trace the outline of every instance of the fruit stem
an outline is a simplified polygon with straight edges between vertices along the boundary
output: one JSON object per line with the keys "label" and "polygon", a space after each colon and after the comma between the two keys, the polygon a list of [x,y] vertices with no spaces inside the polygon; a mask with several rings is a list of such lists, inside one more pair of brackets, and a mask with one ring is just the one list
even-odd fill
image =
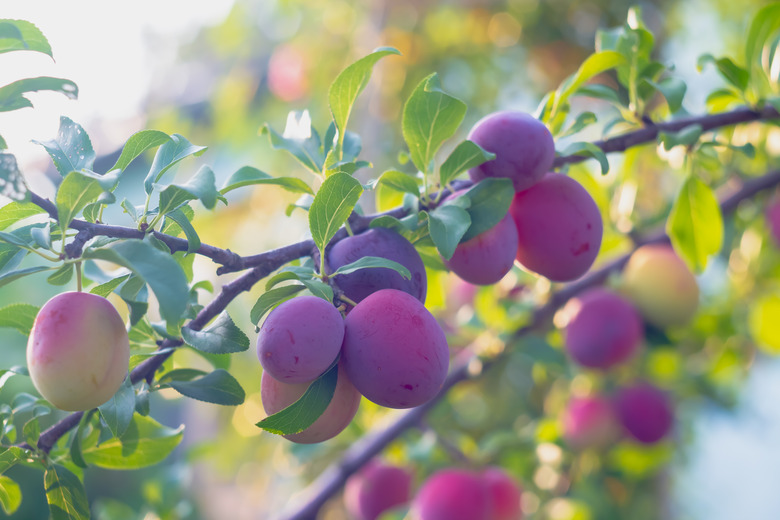
{"label": "fruit stem", "polygon": [[353,307],[357,306],[357,303],[351,299],[346,296],[342,294],[338,296],[339,300],[352,306]]}
{"label": "fruit stem", "polygon": [[82,263],[81,261],[77,261],[75,266],[77,281],[77,292],[82,292]]}

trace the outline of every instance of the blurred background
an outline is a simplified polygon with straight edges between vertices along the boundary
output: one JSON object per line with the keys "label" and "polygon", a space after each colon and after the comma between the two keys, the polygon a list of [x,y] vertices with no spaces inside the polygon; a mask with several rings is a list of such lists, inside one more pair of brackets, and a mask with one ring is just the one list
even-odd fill
{"label": "blurred background", "polygon": [[[295,161],[273,149],[258,131],[265,122],[281,133],[290,110],[310,110],[313,125],[322,134],[329,121],[327,87],[343,67],[379,46],[394,46],[403,54],[380,61],[350,120],[351,130],[362,135],[363,157],[375,166],[361,173],[366,179],[399,165],[401,109],[412,88],[429,73],[438,71],[444,90],[464,100],[469,108],[458,136],[463,138],[476,120],[499,108],[533,111],[546,92],[557,87],[592,52],[596,31],[624,24],[630,3],[614,0],[543,1],[539,0],[384,0],[248,0],[103,2],[99,0],[2,0],[0,17],[33,21],[48,37],[56,60],[29,52],[0,55],[0,85],[25,77],[47,75],[72,79],[81,89],[77,102],[49,92],[31,95],[35,108],[0,114],[0,130],[35,192],[52,197],[54,172],[44,148],[31,142],[54,137],[62,114],[81,124],[90,136],[105,171],[132,132],[149,128],[180,134],[210,149],[201,157],[184,161],[177,170],[184,177],[208,163],[217,175],[217,185],[244,164],[277,175],[307,175]],[[572,369],[563,356],[559,331],[506,346],[513,351],[489,376],[457,387],[422,428],[405,434],[385,453],[389,461],[416,467],[418,483],[434,469],[453,463],[447,444],[471,459],[505,466],[525,487],[523,506],[528,519],[776,519],[780,506],[775,477],[780,459],[780,362],[765,353],[749,332],[746,301],[776,289],[780,254],[768,241],[759,199],[742,207],[727,227],[726,252],[734,248],[736,256],[719,257],[701,277],[702,309],[693,328],[648,340],[650,348],[631,369],[675,393],[678,419],[674,438],[648,449],[624,441],[606,453],[573,454],[561,440],[560,414],[568,396],[604,385],[597,376]],[[231,370],[247,391],[246,403],[233,409],[206,405],[162,391],[153,398],[152,415],[168,426],[186,425],[183,445],[162,465],[136,472],[88,471],[85,484],[98,519],[267,519],[369,429],[378,428],[398,414],[363,401],[357,419],[339,437],[317,446],[294,445],[253,426],[264,417],[259,394],[260,366],[252,349],[233,358]],[[689,84],[684,109],[693,114],[706,112],[705,97],[721,81],[710,67],[698,73],[695,62],[702,53],[739,58],[750,17],[764,1],[640,2],[645,23],[656,35],[656,59],[676,65],[676,75]],[[602,178],[588,162],[570,171],[591,191],[614,228],[608,230],[601,261],[626,250],[625,232],[648,230],[662,222],[683,176],[678,157],[658,155],[651,145],[611,159],[612,170]],[[270,187],[232,191],[228,206],[210,214],[199,207],[195,224],[203,241],[248,256],[307,237],[304,211],[284,212],[297,197]],[[428,305],[448,328],[454,349],[488,333],[494,339],[522,323],[535,297],[550,288],[517,269],[499,285],[462,298],[455,280],[444,273],[431,272]],[[24,503],[14,518],[45,518],[46,510],[39,474],[18,466],[13,476],[23,483]],[[0,288],[0,304],[23,301],[40,305],[57,290],[38,278]],[[24,336],[5,328],[0,335],[0,369],[24,363]],[[760,153],[751,163],[733,161],[712,177],[719,181],[736,171],[757,176],[771,168],[772,158]],[[230,314],[255,343],[248,315],[262,284],[229,306]],[[778,136],[764,125],[736,129],[729,137],[761,144]],[[141,197],[142,163],[119,184],[122,197]],[[211,280],[217,287],[234,277],[216,277],[214,264],[199,258],[194,263],[195,279]],[[15,377],[0,391],[0,402],[20,390],[33,391],[25,377]],[[338,496],[321,512],[324,519],[346,518]],[[395,203],[390,195],[364,200],[367,212]],[[628,185],[638,194],[629,208],[613,204]],[[578,100],[575,110],[589,109],[601,116],[607,107]],[[203,361],[185,354],[175,358],[176,366],[193,366]],[[600,138],[597,128],[586,137]]]}

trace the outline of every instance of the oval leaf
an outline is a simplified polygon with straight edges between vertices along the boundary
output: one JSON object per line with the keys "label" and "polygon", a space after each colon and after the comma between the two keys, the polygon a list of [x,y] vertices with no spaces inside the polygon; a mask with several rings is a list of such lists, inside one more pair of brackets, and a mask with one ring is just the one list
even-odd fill
{"label": "oval leaf", "polygon": [[247,350],[250,343],[249,339],[234,323],[226,311],[223,311],[208,328],[202,331],[195,331],[186,327],[182,329],[182,337],[187,344],[203,352],[218,354],[226,354],[240,352]]}
{"label": "oval leaf", "polygon": [[218,369],[200,378],[189,381],[174,381],[166,383],[183,395],[201,401],[228,406],[233,406],[243,404],[245,397],[245,392],[236,379],[228,372],[222,369]]}
{"label": "oval leaf", "polygon": [[723,220],[719,204],[711,188],[697,177],[689,176],[686,180],[674,204],[669,216],[666,227],[667,232],[675,249],[694,272],[702,272],[706,266],[709,256],[719,252],[723,242]]}
{"label": "oval leaf", "polygon": [[341,172],[332,175],[325,180],[316,194],[309,210],[309,225],[312,237],[319,250],[323,251],[330,240],[351,214],[363,191],[363,187],[358,180],[345,173]]}

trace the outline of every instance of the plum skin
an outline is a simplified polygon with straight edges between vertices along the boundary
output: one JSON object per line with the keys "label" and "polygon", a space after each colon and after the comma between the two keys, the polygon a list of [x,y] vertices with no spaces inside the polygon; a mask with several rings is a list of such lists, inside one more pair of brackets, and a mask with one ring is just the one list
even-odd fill
{"label": "plum skin", "polygon": [[437,394],[446,376],[449,364],[449,351],[445,335],[433,315],[414,297],[404,292],[393,289],[384,289],[370,295],[350,311],[345,320],[345,334],[342,349],[342,358],[347,374],[361,394],[376,404],[392,408],[411,408],[427,402]]}
{"label": "plum skin", "polygon": [[543,123],[529,114],[517,111],[502,111],[488,115],[477,122],[467,138],[486,150],[495,154],[496,158],[469,170],[469,177],[475,182],[487,178],[508,178],[512,180],[515,191],[523,191],[536,183],[552,168],[555,155],[555,145],[552,135]]}
{"label": "plum skin", "polygon": [[664,438],[671,430],[674,419],[672,404],[666,393],[657,387],[647,382],[640,382],[632,386],[621,388],[617,393],[615,400],[615,407],[618,418],[624,429],[631,437],[644,444],[653,444]]}
{"label": "plum skin", "polygon": [[631,256],[623,271],[622,278],[622,290],[638,309],[644,318],[657,327],[684,326],[691,321],[698,308],[699,290],[695,277],[688,267],[669,244],[647,244],[637,249]]}
{"label": "plum skin", "polygon": [[388,268],[372,268],[362,269],[349,274],[339,275],[334,278],[337,285],[350,300],[360,302],[369,295],[381,289],[397,289],[409,293],[424,304],[427,292],[427,277],[422,259],[412,244],[397,232],[386,228],[373,228],[365,232],[341,240],[331,247],[327,254],[328,265],[332,271],[366,256],[375,256],[395,261],[407,268],[412,276],[406,280],[400,273]]}
{"label": "plum skin", "polygon": [[101,405],[110,399],[120,387],[127,373],[130,356],[128,334],[123,321],[118,312],[107,299],[94,294],[78,292],[65,292],[51,298],[38,312],[28,340],[26,355],[29,372],[35,387],[44,398],[57,408],[67,411],[85,411]]}
{"label": "plum skin", "polygon": [[417,520],[492,520],[492,504],[491,493],[487,484],[481,476],[471,471],[450,468],[441,470],[434,473],[424,482],[413,501],[410,515]]}
{"label": "plum skin", "polygon": [[588,290],[578,298],[580,306],[579,310],[569,323],[565,333],[565,346],[570,355],[578,364],[591,368],[606,369],[626,361],[636,354],[643,336],[643,327],[640,315],[629,301],[612,291],[601,288]]}
{"label": "plum skin", "polygon": [[411,497],[412,476],[411,472],[401,467],[390,465],[374,459],[346,481],[344,492],[345,507],[355,520],[375,520],[384,512],[398,506],[408,503]]}
{"label": "plum skin", "polygon": [[[301,444],[310,444],[322,442],[336,436],[348,426],[356,414],[359,406],[361,396],[350,381],[341,363],[339,362],[337,383],[332,400],[321,416],[317,419],[306,429],[296,434],[284,435],[286,439]],[[309,383],[290,384],[277,381],[271,375],[264,371],[261,377],[261,399],[265,412],[269,415],[276,413],[292,404],[300,398],[309,387]]]}
{"label": "plum skin", "polygon": [[518,520],[522,518],[521,502],[522,489],[508,473],[499,467],[489,467],[482,471],[481,476],[487,487],[490,498],[492,515],[489,520]]}
{"label": "plum skin", "polygon": [[315,296],[300,296],[284,302],[272,310],[260,328],[257,340],[257,354],[263,368],[279,381],[293,384],[313,381],[329,367],[339,354],[344,334],[344,321],[340,313],[330,302]]}
{"label": "plum skin", "polygon": [[517,227],[519,244],[516,259],[524,268],[556,282],[572,281],[584,275],[590,268],[598,255],[603,232],[603,225],[599,209],[592,197],[577,181],[562,174],[549,173],[529,189],[516,193],[509,210]]}
{"label": "plum skin", "polygon": [[620,427],[613,405],[609,399],[595,394],[594,396],[572,398],[567,404],[562,420],[563,436],[568,445],[577,450],[592,448],[597,449],[602,449],[607,447],[619,437]]}

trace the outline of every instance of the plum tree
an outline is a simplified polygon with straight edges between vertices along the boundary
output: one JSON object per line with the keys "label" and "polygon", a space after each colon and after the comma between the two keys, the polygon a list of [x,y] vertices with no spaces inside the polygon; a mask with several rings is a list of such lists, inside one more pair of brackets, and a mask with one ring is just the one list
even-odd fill
{"label": "plum tree", "polygon": [[492,285],[501,280],[512,268],[517,251],[518,243],[517,229],[511,217],[507,214],[501,221],[490,229],[475,236],[469,240],[458,244],[452,257],[444,260],[445,265],[463,280],[476,285]]}
{"label": "plum tree", "polygon": [[378,268],[362,269],[348,274],[340,275],[336,278],[336,283],[348,298],[356,302],[360,302],[369,295],[381,289],[397,289],[408,293],[424,303],[427,291],[427,279],[423,262],[419,254],[411,243],[398,233],[386,228],[375,228],[347,238],[336,243],[328,252],[328,264],[333,271],[342,266],[356,261],[365,256],[374,256],[388,259],[397,262],[407,268],[412,276],[407,280],[397,271],[387,268]]}
{"label": "plum tree", "polygon": [[395,289],[384,289],[370,295],[352,309],[345,319],[345,334],[342,349],[342,359],[347,374],[361,394],[377,404],[392,408],[410,408],[427,402],[438,392],[446,376],[449,364],[449,351],[445,335],[433,315],[413,296]]}
{"label": "plum tree", "polygon": [[41,395],[57,408],[69,411],[84,411],[98,406],[109,400],[118,390],[127,374],[130,353],[128,335],[123,321],[118,312],[108,300],[95,294],[76,292],[65,292],[53,297],[41,308],[36,317],[29,338],[26,352],[28,369],[34,385]]}
{"label": "plum tree", "polygon": [[564,411],[562,419],[563,437],[569,446],[577,450],[592,448],[597,449],[602,449],[608,446],[619,437],[621,429],[612,402],[603,396],[593,395],[585,397],[575,397],[569,400]]}
{"label": "plum tree", "polygon": [[699,291],[696,279],[685,263],[669,244],[647,244],[637,249],[631,256],[623,271],[622,278],[622,290],[634,304],[645,319],[658,327],[682,326],[690,322],[698,309]]}
{"label": "plum tree", "polygon": [[472,129],[468,138],[486,150],[495,154],[496,158],[469,170],[469,177],[476,182],[485,178],[500,177],[511,179],[515,190],[520,191],[529,188],[541,179],[552,167],[555,154],[555,145],[551,133],[543,123],[529,114],[517,111],[501,111],[489,115],[478,121]]}
{"label": "plum tree", "polygon": [[[338,365],[338,378],[332,400],[322,414],[309,427],[298,433],[283,436],[291,441],[302,444],[318,443],[333,438],[346,428],[352,420],[357,412],[361,396],[349,379],[342,364]],[[308,387],[309,383],[302,383],[292,384],[279,382],[264,370],[261,377],[261,398],[264,410],[267,414],[271,415],[287,407],[296,401],[304,394]]]}
{"label": "plum tree", "polygon": [[423,484],[412,502],[411,517],[417,520],[491,520],[492,507],[491,493],[484,479],[477,473],[461,469],[450,468],[439,471],[431,475]]}
{"label": "plum tree", "polygon": [[515,480],[502,467],[492,466],[482,471],[481,476],[488,489],[491,505],[492,503],[490,520],[519,520],[522,518],[521,501],[522,490]]}
{"label": "plum tree", "polygon": [[271,311],[261,327],[257,340],[257,353],[264,370],[271,374],[276,380],[288,383],[300,383],[313,381],[327,369],[339,354],[344,335],[344,321],[340,313],[330,302],[315,296],[300,296],[284,302]]}
{"label": "plum tree", "polygon": [[619,295],[607,289],[595,288],[584,293],[571,303],[580,307],[567,326],[565,332],[565,345],[568,352],[575,362],[589,368],[607,369],[615,365],[626,361],[636,353],[643,336],[643,326],[641,318],[631,303]]}
{"label": "plum tree", "polygon": [[391,509],[408,503],[411,497],[412,475],[411,471],[401,467],[390,465],[376,459],[374,459],[346,481],[344,492],[344,500],[346,509],[355,520],[375,520],[383,513]]}
{"label": "plum tree", "polygon": [[659,441],[669,433],[673,425],[674,415],[671,402],[666,393],[651,383],[640,382],[631,386],[621,388],[617,391],[615,399],[615,407],[618,418],[624,429],[631,437],[644,444],[651,444]]}
{"label": "plum tree", "polygon": [[517,260],[523,267],[552,281],[561,282],[574,280],[585,274],[594,262],[600,247],[603,230],[602,219],[597,205],[585,189],[576,181],[566,175],[549,173],[529,189],[516,193],[509,210],[518,230],[518,243]]}

